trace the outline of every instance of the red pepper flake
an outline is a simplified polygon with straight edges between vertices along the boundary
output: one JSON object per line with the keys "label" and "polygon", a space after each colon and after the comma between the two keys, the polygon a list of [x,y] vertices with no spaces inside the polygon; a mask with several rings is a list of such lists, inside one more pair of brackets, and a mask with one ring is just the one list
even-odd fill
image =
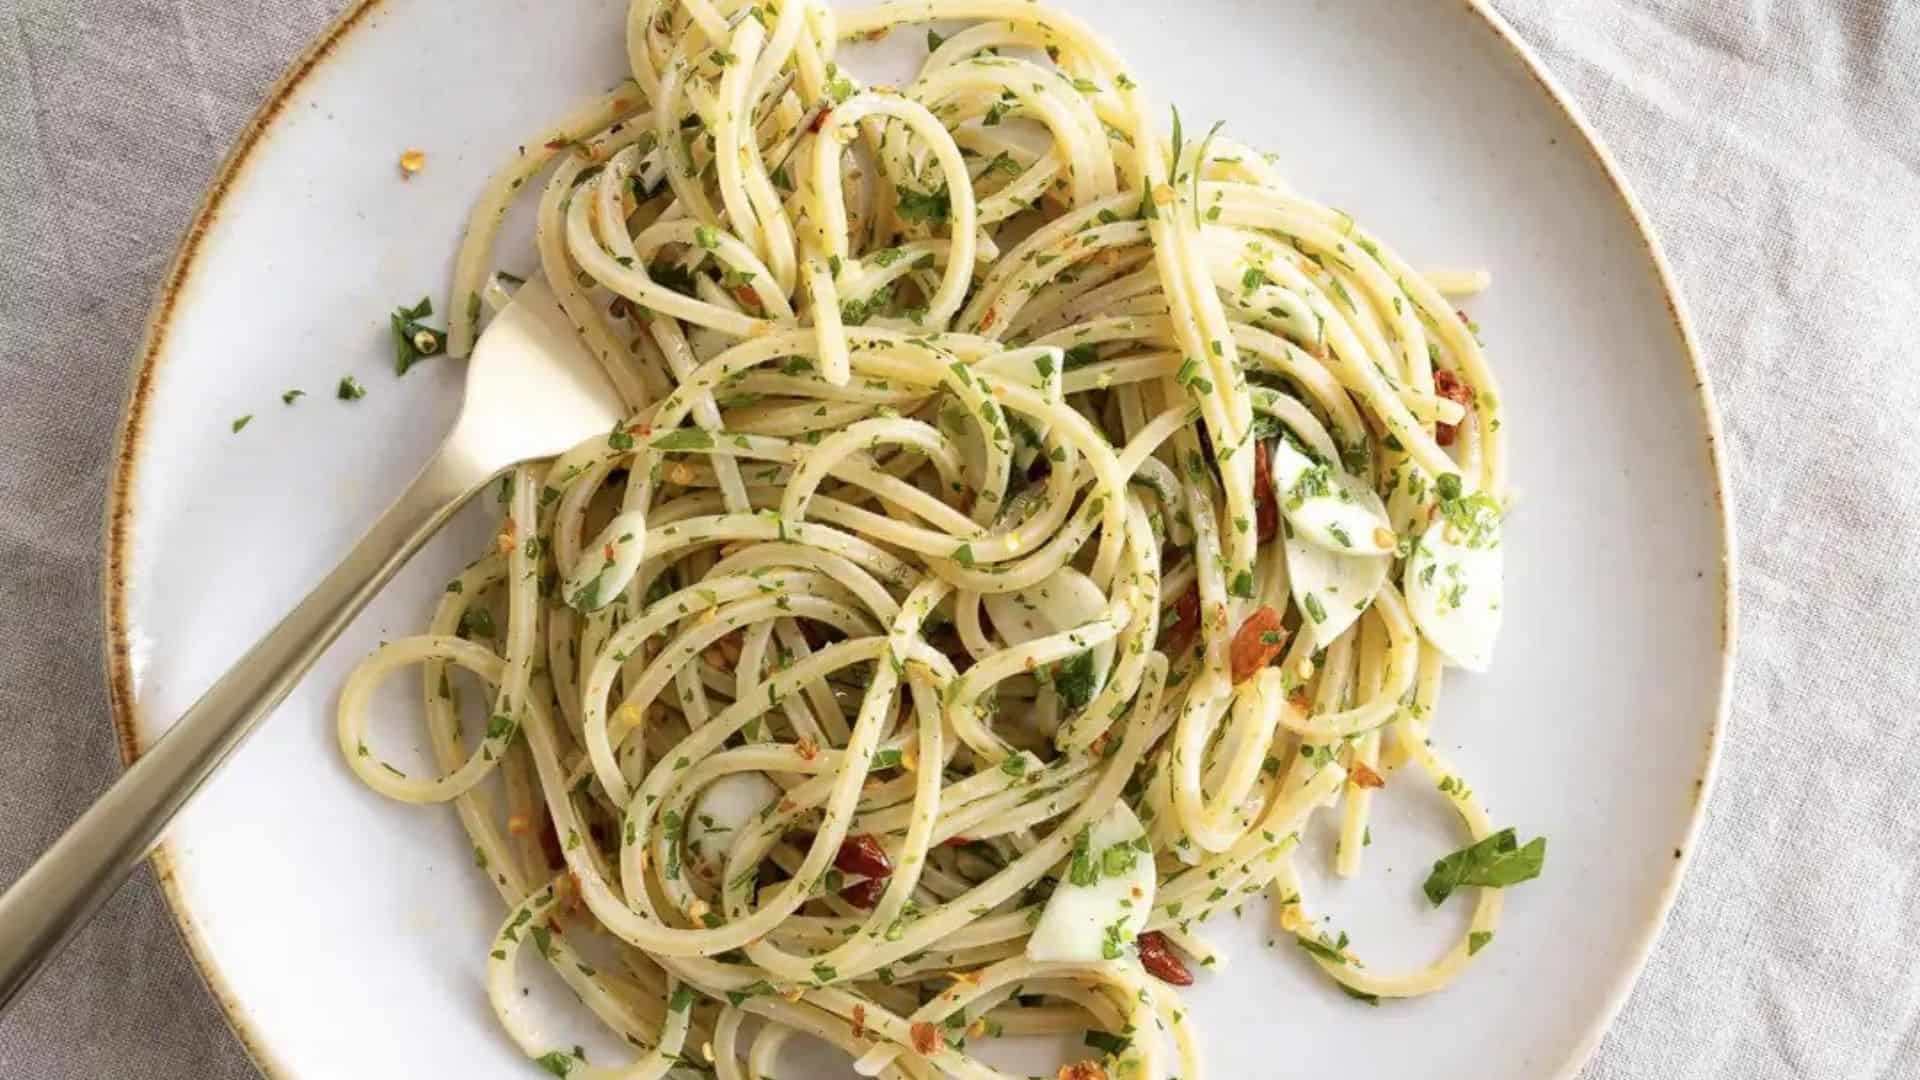
{"label": "red pepper flake", "polygon": [[614,544],[610,542],[603,547],[603,555],[606,560],[611,561],[616,558],[616,549]]}
{"label": "red pepper flake", "polygon": [[810,762],[817,758],[820,748],[815,741],[807,737],[801,737],[796,744],[796,750],[802,759]]}
{"label": "red pepper flake", "polygon": [[808,129],[810,133],[818,133],[826,123],[833,110],[829,108],[822,110],[816,114],[809,124]]}
{"label": "red pepper flake", "polygon": [[1281,652],[1288,635],[1282,625],[1281,617],[1271,606],[1262,606],[1245,620],[1236,634],[1231,647],[1231,667],[1233,683],[1237,685],[1255,674]]}
{"label": "red pepper flake", "polygon": [[970,838],[956,835],[942,842],[940,846],[950,848],[958,848],[963,847],[972,842]]}
{"label": "red pepper flake", "polygon": [[1160,931],[1149,931],[1138,935],[1136,942],[1141,962],[1146,971],[1162,981],[1175,986],[1191,986],[1195,980],[1185,964],[1174,951],[1171,942]]}
{"label": "red pepper flake", "polygon": [[892,862],[878,840],[873,834],[856,834],[844,839],[834,861],[835,867],[845,873],[871,878],[884,878],[892,873]]}
{"label": "red pepper flake", "polygon": [[[1472,392],[1452,370],[1441,368],[1434,371],[1435,392],[1439,397],[1453,401],[1465,408],[1470,407],[1473,397]],[[1443,446],[1452,445],[1456,439],[1458,425],[1441,422],[1436,424],[1436,441]]]}
{"label": "red pepper flake", "polygon": [[997,308],[989,308],[981,318],[979,325],[979,330],[985,331],[992,327],[997,319]]}
{"label": "red pepper flake", "polygon": [[1263,444],[1256,443],[1254,477],[1256,508],[1257,538],[1259,543],[1265,543],[1277,536],[1279,524],[1279,510],[1271,479],[1270,449]]}
{"label": "red pepper flake", "polygon": [[557,138],[547,141],[544,145],[545,149],[557,151],[566,148],[569,144],[569,140]]}
{"label": "red pepper flake", "polygon": [[914,1050],[923,1056],[934,1054],[939,1044],[938,1031],[932,1023],[923,1021],[914,1021],[910,1027],[911,1040]]}
{"label": "red pepper flake", "polygon": [[861,910],[870,910],[878,904],[888,884],[888,878],[869,878],[841,889],[838,895],[841,899]]}
{"label": "red pepper flake", "polygon": [[1385,787],[1385,780],[1380,774],[1363,762],[1356,760],[1351,763],[1349,771],[1349,783],[1355,787],[1377,789]]}
{"label": "red pepper flake", "polygon": [[865,1027],[866,1011],[863,1004],[855,1003],[851,1013],[851,1034],[854,1039],[862,1039],[865,1035]]}
{"label": "red pepper flake", "polygon": [[760,297],[752,287],[745,285],[735,287],[734,294],[737,300],[745,307],[758,308],[763,307]]}
{"label": "red pepper flake", "polygon": [[1057,1080],[1108,1080],[1104,1067],[1097,1062],[1085,1060],[1064,1064],[1057,1073]]}

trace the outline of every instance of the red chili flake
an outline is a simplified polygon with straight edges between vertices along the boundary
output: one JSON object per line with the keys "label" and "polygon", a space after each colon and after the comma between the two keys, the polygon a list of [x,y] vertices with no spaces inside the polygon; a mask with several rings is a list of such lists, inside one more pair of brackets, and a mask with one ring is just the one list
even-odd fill
{"label": "red chili flake", "polygon": [[[1452,370],[1441,368],[1434,371],[1435,392],[1439,397],[1456,402],[1464,408],[1471,406],[1473,393]],[[1458,425],[1439,422],[1436,426],[1436,441],[1443,446],[1450,445],[1455,441]]]}
{"label": "red chili flake", "polygon": [[1170,941],[1160,931],[1149,931],[1138,935],[1136,942],[1142,966],[1151,974],[1162,981],[1175,986],[1188,986],[1193,984],[1194,980],[1190,970],[1174,951]]}
{"label": "red chili flake", "polygon": [[963,836],[954,836],[942,842],[940,846],[950,848],[958,848],[963,847],[972,842],[970,838]]}
{"label": "red chili flake", "polygon": [[757,293],[752,287],[745,285],[735,286],[734,294],[736,298],[743,306],[757,308],[762,306],[761,300]]}
{"label": "red chili flake", "polygon": [[871,878],[883,878],[890,875],[893,868],[890,859],[876,837],[871,834],[858,834],[847,837],[842,843],[833,865],[844,873]]}
{"label": "red chili flake", "polygon": [[1256,508],[1257,538],[1259,543],[1265,543],[1277,536],[1279,525],[1279,508],[1273,488],[1271,475],[1270,450],[1264,444],[1256,443],[1254,477]]}
{"label": "red chili flake", "polygon": [[1270,606],[1262,606],[1244,621],[1234,637],[1231,648],[1231,669],[1233,682],[1237,685],[1255,674],[1281,652],[1287,637],[1280,615]]}
{"label": "red chili flake", "polygon": [[1095,1061],[1082,1060],[1063,1065],[1057,1074],[1057,1080],[1108,1080],[1104,1067]]}
{"label": "red chili flake", "polygon": [[796,743],[796,750],[803,760],[812,761],[818,756],[820,748],[814,740],[802,736]]}
{"label": "red chili flake", "polygon": [[1288,695],[1288,702],[1304,713],[1311,706],[1311,698],[1304,684],[1294,688]]}
{"label": "red chili flake", "polygon": [[1385,787],[1385,780],[1380,774],[1363,762],[1356,760],[1351,765],[1349,772],[1349,781],[1354,787],[1377,789]]}
{"label": "red chili flake", "polygon": [[868,878],[840,890],[838,895],[845,901],[857,908],[864,910],[870,910],[878,904],[888,884],[888,878]]}
{"label": "red chili flake", "polygon": [[990,307],[980,320],[979,330],[985,331],[992,327],[997,319],[997,309]]}
{"label": "red chili flake", "polygon": [[563,149],[569,145],[569,140],[556,138],[544,143],[545,149],[552,150],[558,150]]}
{"label": "red chili flake", "polygon": [[930,1055],[938,1048],[940,1040],[936,1027],[931,1022],[917,1021],[911,1024],[910,1031],[913,1048],[922,1055]]}
{"label": "red chili flake", "polygon": [[851,1013],[851,1031],[853,1039],[862,1039],[865,1035],[865,1027],[866,1011],[863,1004],[855,1003]]}
{"label": "red chili flake", "polygon": [[610,542],[603,547],[603,556],[609,561],[616,559],[616,549],[614,544]]}
{"label": "red chili flake", "polygon": [[816,114],[809,124],[808,129],[810,133],[818,133],[822,128],[831,114],[832,109],[823,109]]}

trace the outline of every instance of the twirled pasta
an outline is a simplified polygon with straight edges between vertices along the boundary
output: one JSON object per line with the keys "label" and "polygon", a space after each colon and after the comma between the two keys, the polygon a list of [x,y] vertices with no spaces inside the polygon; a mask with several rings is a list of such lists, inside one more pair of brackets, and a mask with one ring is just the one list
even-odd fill
{"label": "twirled pasta", "polygon": [[[537,214],[541,270],[634,417],[547,464],[513,470],[497,546],[450,584],[426,634],[387,642],[349,678],[338,722],[346,762],[383,795],[454,804],[509,912],[490,954],[488,994],[513,1041],[557,1075],[658,1078],[677,1065],[758,1078],[795,1031],[840,1045],[868,1076],[1001,1076],[967,1048],[990,1033],[1131,1032],[1075,1076],[1201,1076],[1198,1048],[1172,992],[1208,915],[1262,890],[1329,975],[1363,997],[1424,994],[1449,982],[1492,935],[1501,893],[1480,887],[1469,934],[1426,969],[1378,975],[1310,929],[1292,862],[1302,823],[1318,808],[1342,802],[1337,872],[1357,870],[1371,790],[1393,766],[1416,765],[1448,794],[1477,850],[1498,839],[1470,789],[1428,743],[1444,658],[1482,662],[1498,615],[1498,528],[1506,497],[1501,404],[1473,330],[1435,287],[1346,215],[1291,192],[1268,159],[1223,137],[1165,137],[1119,56],[1079,19],[1021,0],[910,0],[839,13],[817,0],[635,0],[625,30],[634,77],[537,137],[487,185],[456,263],[449,352],[464,356],[477,333],[492,235],[514,191],[552,164]],[[1089,830],[1116,814],[1138,823],[1153,894],[1084,961],[1032,960],[1026,946],[1049,896],[1100,878]],[[604,1067],[542,1040],[510,992],[527,941],[606,1025],[645,1051],[628,1066]],[[380,757],[365,709],[376,680],[417,662],[438,777],[406,777]],[[931,20],[961,20],[907,87],[861,87],[835,60],[840,43]],[[470,672],[492,695],[485,731],[463,741],[448,665]],[[575,947],[587,935],[612,943],[623,970],[595,970]]]}

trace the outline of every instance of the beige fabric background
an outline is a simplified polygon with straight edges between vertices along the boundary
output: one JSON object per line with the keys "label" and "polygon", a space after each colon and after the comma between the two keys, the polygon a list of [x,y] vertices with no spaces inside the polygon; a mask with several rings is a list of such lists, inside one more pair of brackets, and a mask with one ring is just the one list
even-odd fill
{"label": "beige fabric background", "polygon": [[[1691,874],[1649,971],[1587,1072],[1588,1079],[1920,1077],[1920,821],[1920,743],[1912,720],[1920,693],[1920,439],[1920,349],[1911,330],[1920,302],[1920,3],[1915,0],[1495,0],[1586,109],[1652,214],[1686,290],[1724,415],[1741,544],[1741,644],[1736,701],[1719,784]],[[341,6],[337,0],[5,0],[0,12],[0,631],[0,880],[11,880],[116,772],[98,649],[98,532],[116,414],[146,308],[206,181],[277,73]],[[0,1022],[0,1078],[246,1078],[254,1073],[187,960],[149,875],[141,874]]]}

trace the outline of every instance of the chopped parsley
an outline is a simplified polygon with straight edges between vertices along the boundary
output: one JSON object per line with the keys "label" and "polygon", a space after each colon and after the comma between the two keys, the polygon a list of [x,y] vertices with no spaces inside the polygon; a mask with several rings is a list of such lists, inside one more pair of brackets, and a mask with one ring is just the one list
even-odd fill
{"label": "chopped parsley", "polygon": [[1436,861],[1423,887],[1425,894],[1434,905],[1439,906],[1460,887],[1467,886],[1498,888],[1518,884],[1538,877],[1543,870],[1546,842],[1545,837],[1537,837],[1523,846],[1517,844],[1514,828],[1506,828]]}
{"label": "chopped parsley", "polygon": [[898,214],[903,220],[942,223],[950,219],[951,211],[951,197],[948,187],[944,184],[929,193],[902,186],[896,188]]}
{"label": "chopped parsley", "polygon": [[444,330],[428,326],[422,321],[433,313],[430,297],[423,296],[413,307],[400,306],[390,313],[390,329],[395,345],[395,374],[403,375],[420,360],[443,353],[446,346],[446,334]]}

